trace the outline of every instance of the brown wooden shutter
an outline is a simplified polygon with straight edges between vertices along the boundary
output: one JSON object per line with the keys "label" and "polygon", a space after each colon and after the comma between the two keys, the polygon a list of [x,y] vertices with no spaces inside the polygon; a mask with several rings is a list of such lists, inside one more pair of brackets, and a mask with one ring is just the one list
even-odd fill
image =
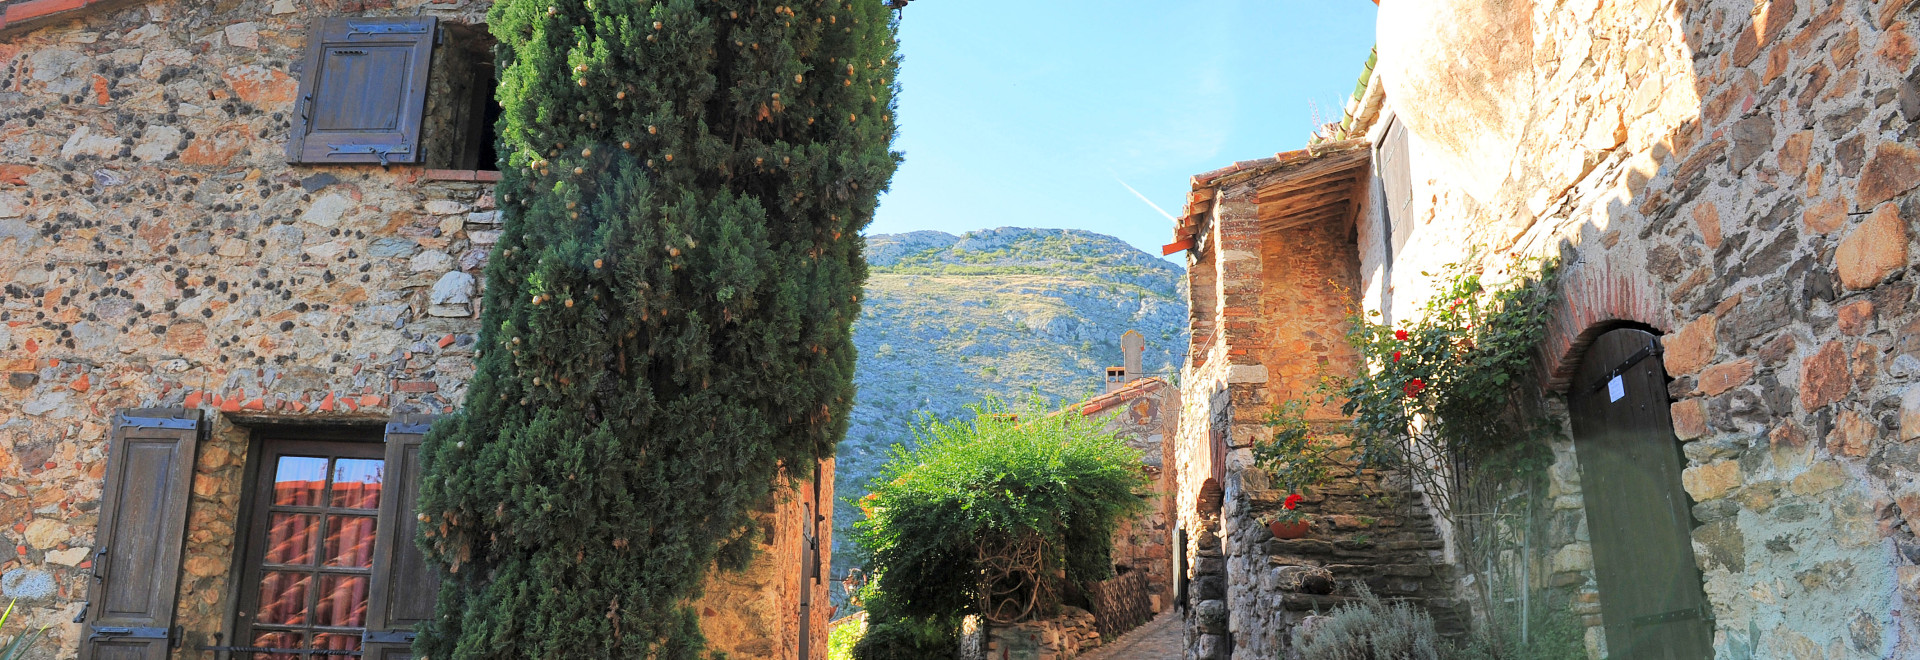
{"label": "brown wooden shutter", "polygon": [[363,660],[410,660],[415,625],[432,617],[439,584],[439,571],[429,564],[415,542],[418,526],[417,502],[421,482],[420,454],[422,443],[434,417],[425,415],[402,415],[389,422],[386,432],[386,474],[394,489],[381,505],[381,527],[377,535],[367,630],[362,646]]}
{"label": "brown wooden shutter", "polygon": [[419,140],[431,54],[437,26],[435,17],[407,17],[403,18],[321,18],[311,31],[294,114],[288,157],[292,163],[421,163]]}
{"label": "brown wooden shutter", "polygon": [[175,602],[201,418],[198,410],[172,409],[125,410],[115,415],[108,451],[107,465],[86,614],[79,656],[82,660],[164,660],[169,656]]}

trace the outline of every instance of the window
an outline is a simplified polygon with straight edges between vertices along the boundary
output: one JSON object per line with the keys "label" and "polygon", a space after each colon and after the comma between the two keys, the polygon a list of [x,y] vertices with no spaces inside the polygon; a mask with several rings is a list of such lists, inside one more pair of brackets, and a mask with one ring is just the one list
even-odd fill
{"label": "window", "polygon": [[438,22],[432,17],[405,18],[330,18],[320,20],[310,33],[293,119],[292,138],[287,149],[290,163],[420,163],[418,144],[421,115],[426,95],[426,75]]}
{"label": "window", "polygon": [[501,112],[493,97],[496,81],[492,39],[483,26],[439,23],[434,17],[320,19],[312,29],[300,80],[288,150],[289,162],[309,164],[423,164],[430,168],[465,170],[495,169],[494,126]]}
{"label": "window", "polygon": [[495,170],[498,166],[495,151],[495,126],[501,113],[494,96],[497,85],[493,48],[495,41],[484,27],[448,23],[442,25],[442,44],[436,47],[429,82],[430,91],[423,123],[424,163],[430,169],[475,170]]}
{"label": "window", "polygon": [[399,419],[388,425],[384,444],[369,435],[366,441],[265,438],[254,462],[254,487],[239,578],[242,591],[237,605],[235,642],[252,652],[254,660],[304,660],[355,655],[370,660],[409,659],[414,625],[432,615],[439,577],[413,542],[418,525],[414,504],[418,494],[419,449],[427,427],[423,420]]}
{"label": "window", "polygon": [[308,656],[292,650],[359,651],[367,625],[377,532],[383,523],[379,515],[386,484],[382,445],[375,443],[268,440],[260,463],[243,585],[259,585],[243,600],[241,620],[250,627],[240,638],[249,645],[290,651],[255,654],[257,660],[298,660]]}

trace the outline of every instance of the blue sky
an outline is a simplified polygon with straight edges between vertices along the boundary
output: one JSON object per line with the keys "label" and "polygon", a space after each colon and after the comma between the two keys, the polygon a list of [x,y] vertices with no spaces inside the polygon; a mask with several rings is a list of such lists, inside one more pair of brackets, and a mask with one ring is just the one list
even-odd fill
{"label": "blue sky", "polygon": [[1304,146],[1317,106],[1324,122],[1334,119],[1350,95],[1374,40],[1375,5],[1367,0],[1071,0],[918,0],[906,9],[900,30],[903,62],[897,147],[907,156],[867,233],[887,233],[931,229],[953,233],[1003,226],[1079,228],[1113,235],[1155,255],[1171,237],[1171,223],[1123,186],[1122,180],[1168,212],[1178,214],[1192,174]]}

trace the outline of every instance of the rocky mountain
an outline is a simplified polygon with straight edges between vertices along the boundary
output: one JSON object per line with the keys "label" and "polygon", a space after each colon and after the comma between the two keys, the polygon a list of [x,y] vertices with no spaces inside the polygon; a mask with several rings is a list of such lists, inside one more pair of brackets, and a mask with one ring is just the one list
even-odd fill
{"label": "rocky mountain", "polygon": [[[1035,393],[1058,405],[1101,392],[1105,367],[1121,365],[1119,338],[1126,330],[1137,329],[1147,338],[1144,369],[1170,379],[1185,359],[1187,310],[1182,268],[1108,236],[1079,230],[1000,228],[955,235],[932,231],[868,236],[867,254],[871,270],[863,312],[855,327],[855,342],[860,354],[856,380],[859,389],[849,433],[838,452],[836,525],[844,531],[859,515],[850,502],[865,494],[867,482],[894,444],[912,444],[910,425],[921,413],[952,417],[989,394],[1016,403]],[[842,573],[852,556],[844,534],[836,535],[836,576]]]}

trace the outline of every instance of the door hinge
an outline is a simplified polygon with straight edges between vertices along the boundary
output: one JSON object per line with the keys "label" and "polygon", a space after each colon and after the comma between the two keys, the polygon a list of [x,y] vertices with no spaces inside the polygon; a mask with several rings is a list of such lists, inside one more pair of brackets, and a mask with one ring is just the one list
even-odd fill
{"label": "door hinge", "polygon": [[1603,390],[1613,378],[1620,376],[1646,358],[1660,355],[1661,351],[1657,341],[1650,341],[1648,345],[1637,351],[1629,356],[1590,386],[1586,391],[1590,393]]}
{"label": "door hinge", "polygon": [[413,631],[382,631],[368,630],[363,635],[363,644],[383,643],[388,644],[411,644],[418,634]]}
{"label": "door hinge", "polygon": [[160,639],[170,639],[172,635],[170,629],[157,627],[132,627],[92,626],[89,641],[102,638]]}
{"label": "door hinge", "polygon": [[425,34],[429,31],[426,23],[416,22],[390,23],[365,23],[348,21],[349,32],[345,35],[349,38],[359,35],[396,34]]}
{"label": "door hinge", "polygon": [[141,428],[150,428],[184,430],[191,430],[197,427],[197,421],[190,419],[143,417],[136,417],[121,415],[120,420],[120,425]]}
{"label": "door hinge", "polygon": [[1710,606],[1706,605],[1696,607],[1670,611],[1657,614],[1635,617],[1632,621],[1633,627],[1638,627],[1690,620],[1699,620],[1711,622],[1714,618]]}
{"label": "door hinge", "polygon": [[417,423],[389,422],[385,429],[385,434],[414,434],[425,435],[431,428],[431,423]]}
{"label": "door hinge", "polygon": [[330,151],[328,156],[341,155],[366,154],[376,155],[382,167],[388,167],[390,154],[412,154],[412,146],[408,144],[357,144],[343,145],[329,144]]}

